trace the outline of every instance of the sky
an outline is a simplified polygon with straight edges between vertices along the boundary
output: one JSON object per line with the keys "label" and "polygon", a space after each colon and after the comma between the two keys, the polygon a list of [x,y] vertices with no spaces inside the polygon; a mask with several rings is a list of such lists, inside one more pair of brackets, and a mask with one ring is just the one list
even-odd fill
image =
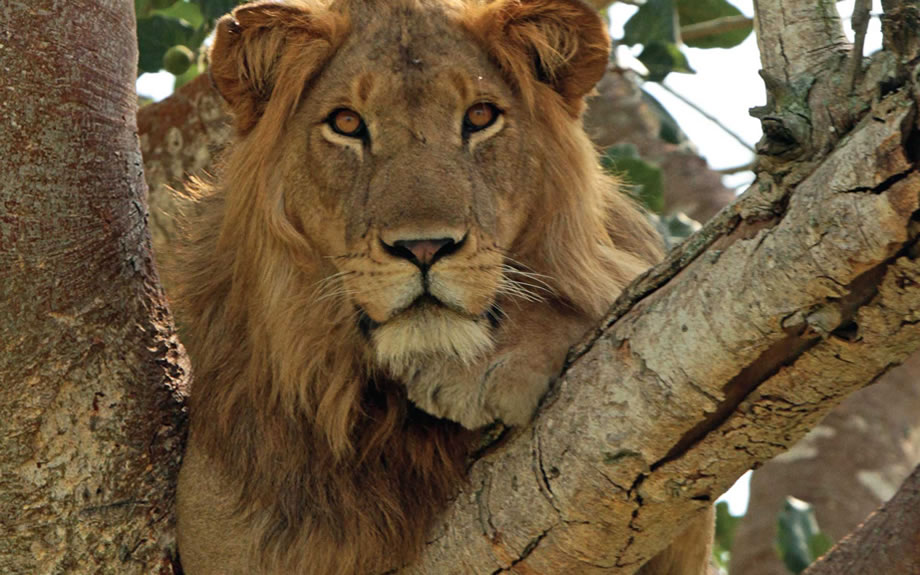
{"label": "sky", "polygon": [[[696,74],[670,74],[664,82],[669,88],[719,120],[737,134],[752,148],[761,135],[760,122],[749,115],[749,108],[765,104],[766,98],[763,84],[757,72],[760,66],[756,40],[753,34],[740,46],[727,50],[686,48],[688,59]],[[696,148],[713,169],[726,169],[747,165],[753,158],[752,152],[714,123],[658,85],[647,83],[644,87],[670,111]],[[144,74],[137,81],[138,93],[160,101],[172,92],[173,75],[163,72],[159,74]],[[728,501],[732,514],[744,513],[748,501],[750,473],[746,473],[720,500]],[[610,10],[611,34],[614,38],[622,36],[624,22],[639,8],[624,4],[615,4]],[[872,17],[866,39],[866,54],[878,50],[882,44],[879,18]],[[751,171],[723,177],[725,184],[740,193],[754,179]],[[621,65],[645,70],[634,57],[640,50],[620,47],[617,55]],[[850,20],[855,0],[837,2],[848,38],[852,39]],[[729,0],[747,16],[753,16],[753,0]],[[880,0],[874,0],[872,11],[875,15],[881,13]]]}

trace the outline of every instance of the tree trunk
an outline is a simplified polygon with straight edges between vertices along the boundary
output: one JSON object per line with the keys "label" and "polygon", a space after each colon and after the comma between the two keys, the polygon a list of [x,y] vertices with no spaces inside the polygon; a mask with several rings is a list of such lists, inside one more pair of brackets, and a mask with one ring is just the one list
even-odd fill
{"label": "tree trunk", "polygon": [[53,573],[172,573],[172,496],[184,432],[180,393],[186,371],[152,264],[146,227],[145,186],[136,136],[134,11],[130,1],[4,2],[0,13],[0,273],[0,437],[0,572],[12,574]]}

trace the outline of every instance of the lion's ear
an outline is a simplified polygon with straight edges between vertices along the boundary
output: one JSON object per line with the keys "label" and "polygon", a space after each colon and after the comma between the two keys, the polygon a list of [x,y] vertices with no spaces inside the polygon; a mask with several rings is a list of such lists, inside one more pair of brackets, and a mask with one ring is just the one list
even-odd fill
{"label": "lion's ear", "polygon": [[331,54],[344,30],[342,17],[330,13],[320,6],[311,9],[307,3],[285,4],[269,0],[242,5],[218,21],[214,41],[210,50],[210,72],[213,84],[231,107],[239,131],[245,133],[255,125],[278,92],[294,90],[298,98],[305,84],[322,66]]}
{"label": "lion's ear", "polygon": [[471,31],[482,39],[495,60],[520,86],[526,98],[530,97],[526,82],[535,81],[548,85],[561,95],[574,116],[580,114],[584,104],[583,100],[604,74],[609,58],[610,42],[605,24],[596,10],[581,0],[494,0],[472,8],[468,15],[467,24]]}

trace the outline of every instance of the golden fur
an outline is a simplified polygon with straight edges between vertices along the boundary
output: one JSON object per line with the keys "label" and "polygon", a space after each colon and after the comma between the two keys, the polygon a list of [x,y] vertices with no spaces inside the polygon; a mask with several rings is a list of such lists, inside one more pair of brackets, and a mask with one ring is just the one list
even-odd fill
{"label": "golden fur", "polygon": [[[421,548],[433,520],[463,479],[471,429],[498,419],[514,425],[526,423],[563,362],[567,349],[600,317],[627,282],[660,256],[657,240],[643,216],[603,173],[579,120],[586,95],[605,70],[609,45],[600,17],[577,0],[302,0],[244,5],[220,21],[211,53],[212,79],[234,113],[236,136],[216,183],[196,186],[200,199],[181,267],[181,317],[195,369],[189,443],[179,483],[179,547],[187,574],[238,573],[375,574],[407,562]],[[452,251],[422,271],[393,245],[428,238],[445,238]],[[334,132],[326,118],[343,106],[363,115],[369,136],[361,141]],[[491,128],[470,134],[461,130],[465,109],[485,100],[503,112]]]}

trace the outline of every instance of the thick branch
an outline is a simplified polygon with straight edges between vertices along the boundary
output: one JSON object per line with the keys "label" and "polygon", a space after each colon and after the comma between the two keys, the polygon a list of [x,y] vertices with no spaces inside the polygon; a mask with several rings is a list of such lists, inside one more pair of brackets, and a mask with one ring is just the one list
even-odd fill
{"label": "thick branch", "polygon": [[816,75],[823,70],[847,48],[848,44],[842,30],[834,0],[755,0],[755,26],[765,75],[789,84],[807,74]]}
{"label": "thick branch", "polygon": [[[734,537],[729,571],[746,575],[790,575],[775,547],[777,516],[789,495],[813,504],[821,530],[834,541],[838,541],[854,530],[867,516],[893,496],[899,486],[920,462],[920,355],[914,353],[904,364],[890,371],[875,384],[851,395],[788,451],[766,463],[753,474],[748,509]],[[853,570],[849,573],[899,573],[898,569],[888,569],[881,565],[870,571]]]}
{"label": "thick branch", "polygon": [[920,561],[917,556],[920,539],[920,496],[920,468],[917,468],[891,500],[876,511],[855,531],[837,544],[832,550],[805,571],[805,575],[846,575],[854,573],[888,573],[902,575],[920,575]]}

